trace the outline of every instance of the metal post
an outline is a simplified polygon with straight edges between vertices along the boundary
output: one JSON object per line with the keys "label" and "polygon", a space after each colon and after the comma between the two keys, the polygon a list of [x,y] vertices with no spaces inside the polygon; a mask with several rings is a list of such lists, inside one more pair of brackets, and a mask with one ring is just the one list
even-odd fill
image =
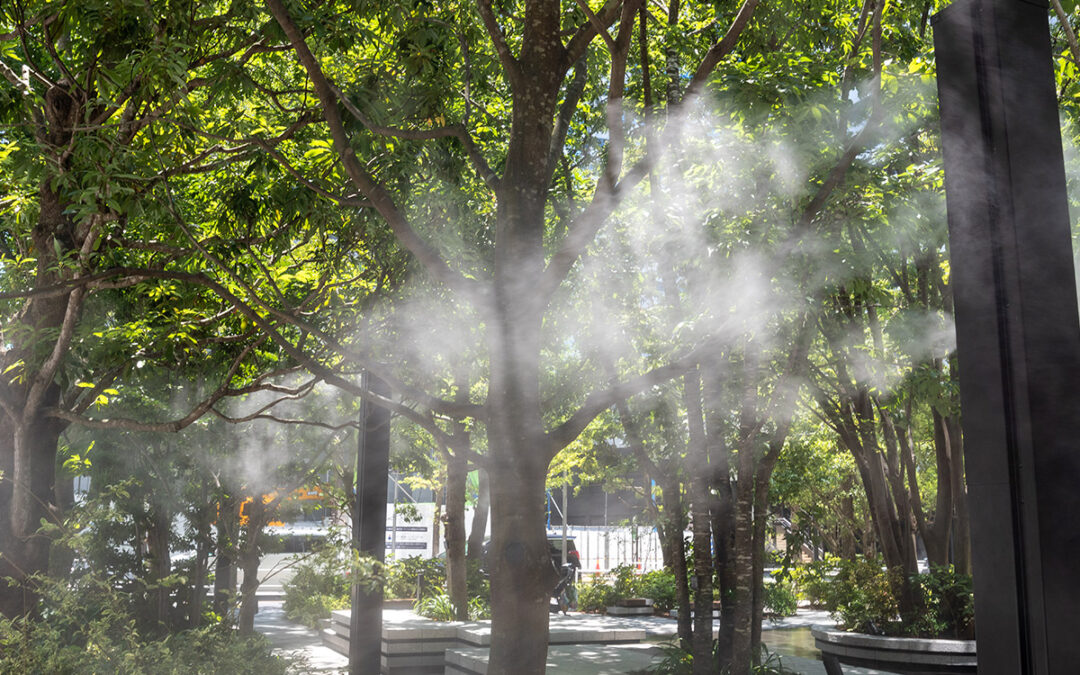
{"label": "metal post", "polygon": [[610,531],[608,523],[608,494],[606,490],[604,492],[604,566],[605,570],[610,570]]}
{"label": "metal post", "polygon": [[397,521],[398,515],[397,506],[398,508],[399,485],[397,479],[390,473],[389,478],[393,483],[393,507],[392,516],[390,557],[396,561],[397,545]]}
{"label": "metal post", "polygon": [[565,565],[567,562],[567,529],[568,525],[567,518],[567,508],[568,504],[567,489],[568,474],[564,469],[564,483],[562,493],[562,545],[561,564]]}
{"label": "metal post", "polygon": [[1074,672],[1080,662],[1080,643],[1071,630],[1080,605],[1075,567],[1080,558],[1080,489],[1080,338],[1063,159],[1046,6],[1024,0],[958,1],[935,17],[934,24],[959,362],[965,457],[970,502],[979,675],[1045,675]]}
{"label": "metal post", "polygon": [[[353,512],[353,547],[362,554],[383,562],[385,555],[385,537],[387,493],[387,478],[389,469],[390,411],[362,399],[361,405],[356,464],[356,500]],[[360,583],[354,583],[351,590],[351,608],[349,654],[349,671],[351,675],[373,675],[381,671],[382,602],[383,596],[381,587],[368,593]],[[365,390],[384,397],[389,396],[389,387],[381,380],[365,372],[362,376],[362,386]]]}

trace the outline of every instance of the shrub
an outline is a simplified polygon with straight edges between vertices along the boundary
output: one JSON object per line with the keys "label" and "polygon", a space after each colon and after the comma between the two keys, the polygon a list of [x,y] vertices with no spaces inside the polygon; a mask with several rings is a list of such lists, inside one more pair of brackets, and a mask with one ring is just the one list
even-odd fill
{"label": "shrub", "polygon": [[489,600],[482,597],[470,597],[468,604],[468,613],[469,619],[475,621],[489,619],[491,618],[491,609]]}
{"label": "shrub", "polygon": [[972,578],[968,575],[956,572],[952,566],[935,566],[927,573],[914,576],[913,583],[921,606],[919,611],[905,622],[905,633],[922,637],[940,637],[972,639],[974,630],[974,612],[972,588]]}
{"label": "shrub", "polygon": [[973,634],[973,600],[970,576],[955,572],[951,567],[934,566],[928,573],[913,575],[908,581],[914,595],[915,611],[901,616],[897,599],[902,588],[903,578],[898,570],[884,570],[876,560],[840,561],[835,577],[823,586],[826,605],[845,629],[878,634],[932,637],[971,638]]}
{"label": "shrub", "polygon": [[[439,559],[427,559],[417,556],[414,556],[395,561],[387,565],[387,585],[385,589],[386,598],[410,598],[441,593],[445,586],[446,579],[445,562]],[[422,579],[422,586],[418,582]]]}
{"label": "shrub", "polygon": [[370,558],[361,558],[355,555],[350,560],[336,547],[323,547],[297,564],[294,576],[282,585],[285,593],[284,610],[288,618],[313,628],[317,627],[319,620],[330,617],[331,611],[348,607],[353,578],[357,578],[371,591],[385,584],[382,564]]}
{"label": "shrub", "polygon": [[639,577],[637,584],[637,593],[642,597],[649,598],[653,600],[655,610],[661,612],[667,612],[676,605],[676,580],[673,571],[662,569],[645,573]]}
{"label": "shrub", "polygon": [[416,601],[414,605],[415,614],[437,621],[455,621],[456,617],[453,605],[449,596],[441,593],[424,596]]}
{"label": "shrub", "polygon": [[349,605],[350,583],[350,564],[332,548],[323,548],[295,566],[295,575],[283,584],[285,614],[289,619],[314,628],[320,619],[329,617],[332,610],[345,608]]}
{"label": "shrub", "polygon": [[895,571],[884,570],[879,560],[860,557],[854,560],[841,560],[837,572],[828,588],[825,599],[827,606],[844,629],[876,634],[887,632],[893,623],[899,619],[899,606],[897,599],[902,579]]}
{"label": "shrub", "polygon": [[589,584],[582,584],[578,589],[578,609],[586,612],[603,611],[606,607],[614,605],[619,597],[615,587],[605,582],[604,578],[598,575],[594,577]]}
{"label": "shrub", "polygon": [[794,583],[788,580],[776,579],[769,583],[765,583],[763,589],[763,605],[766,612],[776,616],[794,616],[797,610],[798,602]]}
{"label": "shrub", "polygon": [[613,586],[618,599],[633,597],[639,597],[639,586],[640,576],[634,566],[629,564],[620,564],[609,573],[613,580]]}
{"label": "shrub", "polygon": [[833,582],[832,578],[837,563],[836,559],[817,561],[794,567],[790,570],[790,575],[797,589],[797,593],[800,598],[806,600],[813,608],[825,608],[831,611],[836,608],[829,606],[830,592],[830,586]]}
{"label": "shrub", "polygon": [[231,673],[257,673],[261,675],[283,675],[289,663],[272,655],[269,643],[261,635],[245,639],[226,626],[218,625],[150,638],[137,630],[129,596],[115,589],[109,581],[87,574],[69,583],[38,579],[42,593],[39,618],[0,619],[0,673],[54,673],[64,675],[115,673],[119,675],[225,675]]}

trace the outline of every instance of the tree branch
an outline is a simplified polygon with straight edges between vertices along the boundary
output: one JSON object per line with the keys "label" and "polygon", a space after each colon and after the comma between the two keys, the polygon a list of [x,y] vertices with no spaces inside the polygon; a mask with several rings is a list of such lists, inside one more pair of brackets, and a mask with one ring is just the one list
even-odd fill
{"label": "tree branch", "polygon": [[516,84],[520,77],[520,66],[508,47],[502,30],[494,14],[490,0],[477,0],[478,9],[485,28],[494,46],[500,61],[512,84]]}
{"label": "tree branch", "polygon": [[487,309],[486,293],[480,284],[464,277],[450,268],[444,258],[414,230],[388,193],[362,166],[350,144],[337,104],[337,97],[331,84],[281,0],[266,0],[267,5],[293,46],[295,53],[311,79],[322,107],[324,118],[329,126],[335,149],[349,177],[358,190],[369,199],[374,207],[389,225],[398,241],[418,259],[432,277]]}
{"label": "tree branch", "polygon": [[713,45],[702,60],[691,79],[684,96],[685,101],[699,92],[712,72],[723,58],[729,54],[737,44],[741,34],[750,20],[760,0],[744,0],[730,27],[721,40]]}
{"label": "tree branch", "polygon": [[672,362],[600,391],[596,391],[588,395],[585,402],[565,421],[547,434],[549,460],[555,456],[560,450],[577,438],[597,415],[616,404],[652,386],[671,380],[684,374],[700,360],[701,350],[696,350],[689,354]]}
{"label": "tree branch", "polygon": [[499,180],[479,151],[476,143],[463,125],[457,124],[423,130],[411,130],[377,125],[365,116],[337,87],[333,87],[333,91],[348,111],[370,131],[379,135],[414,140],[423,140],[452,137],[458,139],[480,177],[490,188],[498,190]]}

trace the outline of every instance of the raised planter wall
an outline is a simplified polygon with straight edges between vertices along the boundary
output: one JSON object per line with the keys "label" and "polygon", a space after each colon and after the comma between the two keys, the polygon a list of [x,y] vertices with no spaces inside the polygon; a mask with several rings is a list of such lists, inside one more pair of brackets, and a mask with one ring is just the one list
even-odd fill
{"label": "raised planter wall", "polygon": [[949,675],[965,673],[976,673],[976,642],[969,640],[935,639],[889,637],[815,628],[811,631],[820,652],[828,675],[843,675],[842,665],[868,667],[904,675]]}

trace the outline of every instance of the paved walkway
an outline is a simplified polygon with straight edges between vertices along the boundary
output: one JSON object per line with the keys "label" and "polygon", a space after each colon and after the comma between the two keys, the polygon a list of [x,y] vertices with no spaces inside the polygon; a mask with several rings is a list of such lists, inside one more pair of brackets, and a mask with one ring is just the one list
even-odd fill
{"label": "paved walkway", "polygon": [[259,610],[255,618],[255,629],[267,637],[275,647],[275,651],[296,661],[293,673],[306,673],[347,674],[349,660],[344,656],[323,645],[317,631],[291,621],[285,617],[282,601],[260,601]]}
{"label": "paved walkway", "polygon": [[[285,619],[281,601],[262,601],[255,619],[256,630],[267,636],[279,653],[298,660],[294,673],[347,674],[347,658],[323,645],[317,632]],[[815,625],[832,625],[826,612],[801,609],[796,616],[776,621],[765,621],[763,639],[771,652],[779,653],[785,667],[805,675],[825,675],[823,664],[817,659],[811,640],[808,644],[804,631],[794,632],[788,629],[805,628]],[[551,625],[595,630],[628,628],[645,630],[649,640],[665,640],[675,636],[677,628],[675,620],[662,617],[612,617],[572,612],[568,615],[551,615]],[[415,615],[405,610],[389,610],[384,615],[387,622],[416,620]],[[861,668],[844,667],[845,675],[891,675],[883,671]]]}

